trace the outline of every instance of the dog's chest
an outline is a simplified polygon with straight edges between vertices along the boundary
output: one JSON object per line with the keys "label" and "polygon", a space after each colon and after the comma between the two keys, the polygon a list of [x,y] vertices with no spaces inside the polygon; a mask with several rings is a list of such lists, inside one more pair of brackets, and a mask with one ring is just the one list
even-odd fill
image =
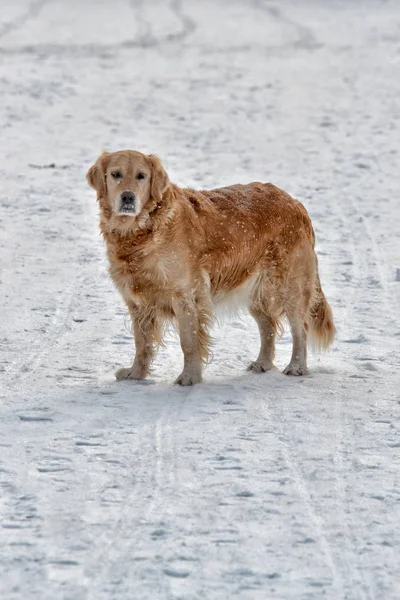
{"label": "dog's chest", "polygon": [[111,277],[125,300],[139,304],[150,301],[157,296],[170,293],[171,274],[173,267],[173,257],[164,255],[158,256],[151,254],[142,254],[138,253],[123,257],[109,256],[110,262],[110,266],[109,270]]}

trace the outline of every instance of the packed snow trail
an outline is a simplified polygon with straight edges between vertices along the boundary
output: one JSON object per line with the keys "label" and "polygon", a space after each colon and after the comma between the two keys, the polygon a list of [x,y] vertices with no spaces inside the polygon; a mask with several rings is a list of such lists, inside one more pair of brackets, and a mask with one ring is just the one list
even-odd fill
{"label": "packed snow trail", "polygon": [[[398,176],[400,71],[399,37],[400,7],[397,1],[354,2],[188,1],[50,2],[17,0],[0,8],[1,147],[0,286],[2,321],[0,344],[0,595],[3,600],[199,600],[270,600],[397,600],[400,596],[400,434],[399,415],[400,285],[395,273],[400,266],[400,181]],[[102,149],[129,148],[160,154],[173,182],[205,188],[254,180],[271,181],[305,203],[315,226],[322,285],[334,312],[339,334],[331,353],[310,356],[308,377],[287,378],[278,371],[259,376],[246,373],[246,365],[258,355],[259,343],[256,325],[248,315],[231,319],[216,330],[213,358],[205,373],[205,384],[185,390],[171,385],[183,362],[175,334],[155,360],[154,378],[145,383],[115,382],[113,372],[132,361],[133,347],[127,311],[108,277],[103,243],[98,234],[96,201],[84,175]],[[290,338],[286,334],[277,345],[277,364],[281,370],[290,358]]]}

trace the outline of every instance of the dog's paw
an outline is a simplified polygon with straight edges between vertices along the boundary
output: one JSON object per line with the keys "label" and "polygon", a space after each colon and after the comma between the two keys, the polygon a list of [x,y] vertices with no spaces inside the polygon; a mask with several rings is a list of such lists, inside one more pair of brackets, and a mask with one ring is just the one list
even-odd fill
{"label": "dog's paw", "polygon": [[190,386],[202,382],[201,369],[197,367],[186,367],[183,371],[175,381],[175,383],[184,386]]}
{"label": "dog's paw", "polygon": [[283,374],[288,375],[295,376],[299,376],[306,375],[307,371],[306,367],[298,364],[293,364],[291,363],[284,369]]}
{"label": "dog's paw", "polygon": [[250,363],[248,367],[247,368],[248,371],[251,371],[257,373],[261,373],[266,372],[270,370],[275,369],[275,366],[271,363],[264,362],[260,361],[255,361],[251,363]]}
{"label": "dog's paw", "polygon": [[131,367],[127,368],[121,368],[116,371],[115,376],[117,380],[141,380],[145,379],[146,375],[146,373],[135,368]]}

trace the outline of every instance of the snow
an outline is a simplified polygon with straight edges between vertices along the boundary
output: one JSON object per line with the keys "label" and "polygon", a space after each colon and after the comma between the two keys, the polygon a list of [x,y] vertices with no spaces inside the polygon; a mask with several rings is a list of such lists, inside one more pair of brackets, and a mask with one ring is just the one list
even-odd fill
{"label": "snow", "polygon": [[[400,240],[399,126],[400,66],[399,44],[400,6],[397,0],[267,1],[180,0],[143,2],[14,0],[2,4],[0,19],[1,144],[0,283],[2,323],[0,342],[0,595],[3,600],[121,600],[196,599],[397,600],[400,594],[400,436],[399,415],[400,285],[398,279]],[[310,376],[290,379],[278,371],[263,375],[247,374],[244,367],[258,354],[258,332],[250,316],[234,317],[216,330],[213,359],[205,373],[206,383],[186,390],[172,385],[183,361],[175,335],[155,361],[154,378],[146,383],[114,382],[114,370],[131,362],[133,350],[127,311],[109,280],[103,244],[97,230],[97,207],[84,175],[103,148],[114,150],[127,147],[158,153],[176,184],[210,187],[257,179],[274,182],[304,203],[314,221],[322,284],[334,312],[339,335],[330,353],[309,356]],[[286,335],[277,345],[277,364],[281,370],[290,358],[290,338]]]}

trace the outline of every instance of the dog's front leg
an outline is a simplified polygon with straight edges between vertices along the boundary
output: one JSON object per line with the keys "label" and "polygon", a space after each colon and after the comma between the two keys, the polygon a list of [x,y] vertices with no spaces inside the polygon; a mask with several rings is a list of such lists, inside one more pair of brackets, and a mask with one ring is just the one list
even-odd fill
{"label": "dog's front leg", "polygon": [[178,322],[181,347],[184,355],[184,367],[182,372],[175,382],[175,383],[186,386],[202,382],[202,365],[200,352],[199,333],[199,317],[195,305],[186,302],[178,306],[175,312]]}
{"label": "dog's front leg", "polygon": [[132,321],[135,345],[135,356],[134,361],[131,367],[119,369],[115,374],[117,379],[128,379],[141,380],[146,378],[150,371],[150,368],[157,344],[160,340],[160,332],[159,321],[156,315],[152,311],[144,312],[139,311],[129,306]]}

